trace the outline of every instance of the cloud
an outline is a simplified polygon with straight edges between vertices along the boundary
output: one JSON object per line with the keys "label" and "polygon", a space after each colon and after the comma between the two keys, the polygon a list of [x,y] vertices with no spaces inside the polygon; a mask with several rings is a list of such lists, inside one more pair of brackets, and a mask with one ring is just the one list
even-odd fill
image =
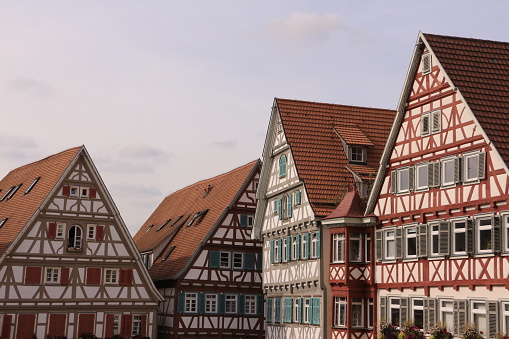
{"label": "cloud", "polygon": [[20,92],[37,95],[48,96],[53,94],[54,90],[53,86],[43,81],[30,78],[20,76],[6,83],[6,87],[8,90]]}
{"label": "cloud", "polygon": [[160,163],[165,162],[174,157],[173,153],[163,151],[162,149],[147,145],[130,145],[123,148],[119,151],[119,155],[124,158],[124,157],[135,159],[153,160],[155,162]]}
{"label": "cloud", "polygon": [[38,147],[34,139],[30,137],[18,135],[12,135],[0,134],[0,153],[4,159],[16,160],[19,161],[23,160],[24,161],[30,159],[30,153],[34,151]]}
{"label": "cloud", "polygon": [[317,42],[325,40],[332,32],[347,29],[346,23],[342,22],[337,14],[326,14],[322,15],[311,13],[307,13],[293,12],[288,19],[274,18],[269,21],[268,29],[272,36],[281,43],[293,43],[301,41],[310,42]]}
{"label": "cloud", "polygon": [[238,141],[234,140],[226,140],[224,141],[214,142],[213,144],[218,147],[224,149],[235,149],[238,143]]}

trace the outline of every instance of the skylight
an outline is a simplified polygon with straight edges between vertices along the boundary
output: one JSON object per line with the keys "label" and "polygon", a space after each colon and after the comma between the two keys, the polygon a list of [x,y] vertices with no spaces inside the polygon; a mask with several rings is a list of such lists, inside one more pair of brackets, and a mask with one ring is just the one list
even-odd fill
{"label": "skylight", "polygon": [[4,198],[8,198],[7,197],[16,186],[12,186],[2,197],[0,200],[0,202],[6,199]]}
{"label": "skylight", "polygon": [[18,184],[20,185],[17,185],[7,197],[7,200],[11,199],[18,190],[22,185],[23,184]]}
{"label": "skylight", "polygon": [[173,226],[184,216],[182,215],[178,217],[171,225],[172,226]]}
{"label": "skylight", "polygon": [[149,226],[145,232],[146,234],[154,225],[153,224]]}
{"label": "skylight", "polygon": [[171,221],[171,218],[169,219],[164,222],[163,223],[156,231],[159,231],[160,230],[165,226]]}
{"label": "skylight", "polygon": [[171,246],[167,253],[162,260],[162,261],[166,261],[175,248],[175,246]]}
{"label": "skylight", "polygon": [[28,187],[24,194],[26,195],[27,194],[30,192],[40,179],[42,177],[39,177],[35,178],[31,185]]}
{"label": "skylight", "polygon": [[7,222],[8,218],[4,218],[4,219],[0,221],[0,228]]}

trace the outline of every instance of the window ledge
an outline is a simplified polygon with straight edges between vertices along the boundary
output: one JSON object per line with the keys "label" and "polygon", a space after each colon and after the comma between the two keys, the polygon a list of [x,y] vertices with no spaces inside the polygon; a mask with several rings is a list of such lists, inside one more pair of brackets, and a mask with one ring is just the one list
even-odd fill
{"label": "window ledge", "polygon": [[495,256],[495,253],[478,253],[474,255],[474,258],[478,258],[491,257]]}
{"label": "window ledge", "polygon": [[418,258],[407,258],[403,259],[403,262],[416,262],[420,259]]}

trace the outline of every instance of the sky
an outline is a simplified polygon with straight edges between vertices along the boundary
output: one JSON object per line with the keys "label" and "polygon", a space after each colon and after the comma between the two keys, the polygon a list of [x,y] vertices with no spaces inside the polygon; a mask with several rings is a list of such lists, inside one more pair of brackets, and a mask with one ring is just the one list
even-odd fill
{"label": "sky", "polygon": [[274,97],[359,106],[396,109],[418,32],[505,41],[509,41],[509,1],[439,0],[418,1],[406,0],[318,0],[310,1],[292,0],[258,1],[226,0],[186,1],[78,0],[12,1],[0,0],[0,178],[11,170],[75,146],[85,145],[132,236],[140,228],[164,197],[186,186],[231,170],[261,157]]}

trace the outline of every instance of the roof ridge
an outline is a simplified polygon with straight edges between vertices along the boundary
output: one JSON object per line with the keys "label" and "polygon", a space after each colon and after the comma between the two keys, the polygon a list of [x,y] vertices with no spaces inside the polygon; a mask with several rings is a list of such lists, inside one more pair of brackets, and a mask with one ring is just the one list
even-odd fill
{"label": "roof ridge", "polygon": [[433,37],[437,37],[451,39],[455,39],[469,41],[485,42],[502,44],[505,45],[509,45],[509,42],[500,41],[496,40],[482,39],[481,38],[463,37],[448,35],[444,35],[428,33],[421,33],[426,37],[430,36]]}
{"label": "roof ridge", "polygon": [[350,105],[331,103],[313,101],[301,100],[294,99],[278,98],[276,96],[275,100],[291,101],[289,102],[306,103],[320,105],[330,106],[345,107],[353,108],[366,109],[378,110],[389,111],[394,111],[394,109],[383,108],[354,105]]}
{"label": "roof ridge", "polygon": [[66,152],[72,151],[73,150],[80,149],[84,147],[84,145],[80,146],[78,146],[63,150],[59,152],[48,156],[42,159],[37,160],[18,167],[8,172],[6,176],[3,177],[7,177],[10,174],[18,171],[26,167],[42,162],[60,155]]}

